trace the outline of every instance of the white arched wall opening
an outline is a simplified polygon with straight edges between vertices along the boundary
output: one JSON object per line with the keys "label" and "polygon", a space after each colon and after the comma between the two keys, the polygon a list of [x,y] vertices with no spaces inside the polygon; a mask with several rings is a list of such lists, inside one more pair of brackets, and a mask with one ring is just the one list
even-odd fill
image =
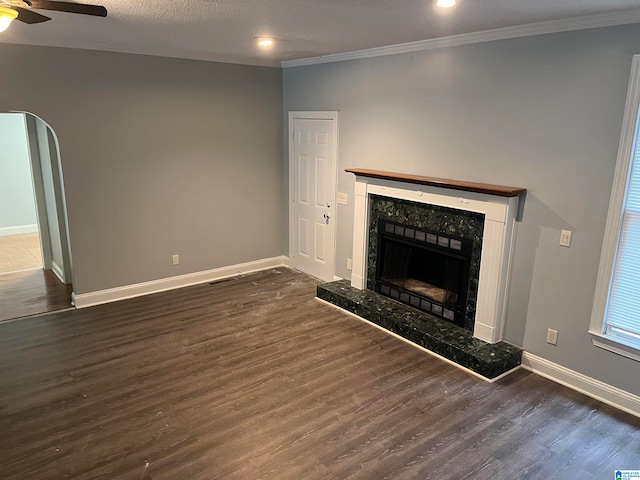
{"label": "white arched wall opening", "polygon": [[74,277],[70,245],[63,175],[61,164],[60,151],[58,140],[54,130],[47,122],[33,113],[22,111],[6,112],[24,115],[28,141],[28,146],[36,204],[37,217],[43,256],[43,267],[47,270],[52,270],[61,281],[66,284],[74,284]]}

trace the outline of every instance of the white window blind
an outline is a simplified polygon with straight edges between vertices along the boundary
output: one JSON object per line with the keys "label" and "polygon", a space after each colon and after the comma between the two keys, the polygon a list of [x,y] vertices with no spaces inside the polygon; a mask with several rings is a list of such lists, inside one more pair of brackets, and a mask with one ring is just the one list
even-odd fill
{"label": "white window blind", "polygon": [[635,132],[629,177],[625,198],[621,229],[612,278],[605,322],[605,334],[623,339],[627,342],[640,346],[640,137],[640,115],[636,120]]}

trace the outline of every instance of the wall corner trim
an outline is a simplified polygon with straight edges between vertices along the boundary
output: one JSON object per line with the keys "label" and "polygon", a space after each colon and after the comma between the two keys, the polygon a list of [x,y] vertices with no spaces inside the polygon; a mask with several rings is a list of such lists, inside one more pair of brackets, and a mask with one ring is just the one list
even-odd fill
{"label": "wall corner trim", "polygon": [[203,283],[215,281],[239,275],[246,274],[283,266],[288,266],[289,261],[287,256],[279,256],[208,270],[150,281],[141,283],[86,293],[79,294],[73,293],[72,300],[76,308],[83,308],[165,291]]}
{"label": "wall corner trim", "polygon": [[524,351],[522,359],[522,367],[535,373],[586,395],[635,416],[640,417],[640,396],[635,395],[562,366],[535,355]]}
{"label": "wall corner trim", "polygon": [[590,15],[514,26],[418,41],[343,53],[330,54],[321,56],[280,62],[283,68],[294,67],[368,58],[427,50],[515,38],[564,32],[629,24],[640,22],[640,8],[610,13]]}
{"label": "wall corner trim", "polygon": [[52,261],[52,271],[63,284],[67,284],[65,277],[63,268],[60,266],[54,261]]}

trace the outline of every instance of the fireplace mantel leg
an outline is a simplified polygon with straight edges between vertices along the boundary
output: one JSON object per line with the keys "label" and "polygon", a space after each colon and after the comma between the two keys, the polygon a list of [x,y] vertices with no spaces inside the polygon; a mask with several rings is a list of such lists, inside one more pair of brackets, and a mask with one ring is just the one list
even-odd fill
{"label": "fireplace mantel leg", "polygon": [[354,248],[352,258],[352,270],[351,283],[352,287],[357,288],[361,290],[366,288],[368,239],[368,203],[367,182],[360,179],[355,184],[354,207],[354,231],[353,235],[354,241]]}

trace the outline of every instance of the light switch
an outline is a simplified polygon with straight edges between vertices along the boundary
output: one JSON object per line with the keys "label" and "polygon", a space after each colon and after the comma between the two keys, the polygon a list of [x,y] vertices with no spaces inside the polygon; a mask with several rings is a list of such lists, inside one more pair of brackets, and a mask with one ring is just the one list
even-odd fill
{"label": "light switch", "polygon": [[560,246],[570,247],[571,243],[572,231],[566,230],[562,230],[561,233],[560,242]]}
{"label": "light switch", "polygon": [[338,192],[337,196],[337,200],[338,204],[345,205],[349,204],[348,203],[348,194],[346,193]]}

